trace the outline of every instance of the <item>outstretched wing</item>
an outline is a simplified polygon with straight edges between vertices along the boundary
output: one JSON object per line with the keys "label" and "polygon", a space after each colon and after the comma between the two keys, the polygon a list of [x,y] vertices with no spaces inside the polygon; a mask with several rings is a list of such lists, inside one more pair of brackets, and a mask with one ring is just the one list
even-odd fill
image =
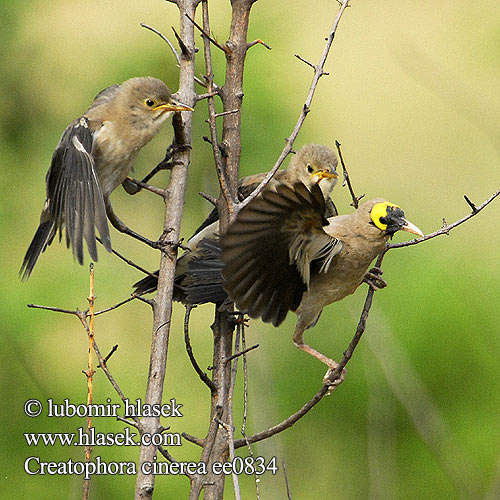
{"label": "outstretched wing", "polygon": [[96,236],[95,231],[96,227],[106,249],[111,251],[111,245],[103,196],[96,173],[94,161],[91,155],[93,138],[87,118],[83,117],[70,124],[64,132],[53,156],[51,166],[47,175],[47,181],[48,216],[58,230],[61,238],[63,225],[66,225],[66,242],[72,249],[80,264],[83,264],[83,238],[86,242],[91,259],[97,260]]}
{"label": "outstretched wing", "polygon": [[342,250],[342,242],[326,234],[322,228],[328,221],[324,218],[325,203],[321,190],[318,185],[313,185],[310,191],[302,182],[291,186],[283,184],[263,190],[262,194],[241,210],[235,221],[221,238],[224,286],[230,297],[241,311],[245,311],[252,317],[261,317],[264,322],[271,322],[276,326],[282,322],[289,310],[296,310],[310,281],[311,265],[320,272],[326,272],[335,256]]}

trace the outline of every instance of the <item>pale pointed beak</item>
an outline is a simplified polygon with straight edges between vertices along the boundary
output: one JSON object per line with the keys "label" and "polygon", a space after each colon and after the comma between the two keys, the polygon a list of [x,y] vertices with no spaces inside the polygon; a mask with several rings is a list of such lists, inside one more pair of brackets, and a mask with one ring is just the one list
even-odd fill
{"label": "pale pointed beak", "polygon": [[153,110],[157,111],[158,110],[164,110],[165,112],[169,111],[173,111],[177,112],[182,111],[195,111],[190,107],[182,103],[172,101],[171,103],[167,103],[161,104],[153,108]]}
{"label": "pale pointed beak", "polygon": [[404,219],[405,223],[400,229],[416,235],[420,237],[424,237],[424,233],[416,226],[412,223]]}
{"label": "pale pointed beak", "polygon": [[319,181],[326,178],[331,179],[337,179],[339,175],[335,172],[331,172],[323,170],[320,170],[311,175],[313,176],[311,177],[317,176]]}

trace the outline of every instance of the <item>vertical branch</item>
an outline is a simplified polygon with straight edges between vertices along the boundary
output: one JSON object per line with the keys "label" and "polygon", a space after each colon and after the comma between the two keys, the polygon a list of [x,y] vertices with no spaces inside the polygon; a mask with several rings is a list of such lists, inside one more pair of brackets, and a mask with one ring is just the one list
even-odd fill
{"label": "vertical branch", "polygon": [[[203,35],[204,51],[204,55],[206,70],[205,80],[206,80],[208,96],[207,100],[208,106],[208,122],[210,131],[213,154],[216,169],[220,185],[221,193],[231,213],[234,209],[234,199],[232,199],[228,189],[220,148],[217,130],[215,105],[214,100],[214,78],[212,62],[211,47],[211,41],[208,36]],[[202,5],[203,27],[204,33],[210,33],[210,28],[208,6],[208,0],[203,0]]]}
{"label": "vertical branch", "polygon": [[[166,205],[162,239],[162,253],[159,272],[158,291],[153,303],[153,328],[149,372],[145,401],[146,405],[161,404],[166,368],[172,306],[173,288],[181,221],[190,156],[191,130],[191,113],[175,113],[173,121],[175,136],[174,142],[175,152],[168,190],[169,195],[165,200]],[[183,102],[193,107],[196,101],[196,95],[194,89],[194,61],[195,51],[193,26],[186,16],[194,17],[199,0],[176,0],[180,16],[180,37],[181,43],[180,78],[178,95]],[[154,445],[141,445],[138,472],[136,481],[135,500],[152,498],[155,476],[142,472],[142,464],[151,463],[156,459],[157,449]],[[146,432],[153,434],[161,432],[160,417],[143,417],[140,422],[139,429],[141,433]]]}
{"label": "vertical branch", "polygon": [[[222,137],[220,148],[223,154],[219,155],[216,138],[215,120],[211,127],[212,139],[216,164],[222,161],[222,167],[219,177],[221,181],[221,194],[217,203],[220,220],[220,232],[223,233],[235,215],[235,206],[241,150],[241,112],[243,97],[243,84],[244,64],[248,46],[247,38],[250,10],[255,0],[231,0],[232,14],[229,38],[223,48],[226,59],[226,78],[223,87],[219,90],[223,105],[223,116]],[[224,462],[228,457],[230,436],[227,432],[219,432],[219,421],[227,430],[232,424],[231,389],[231,363],[223,362],[232,356],[234,321],[227,304],[224,309],[217,307],[212,327],[214,338],[213,365],[213,380],[218,390],[212,394],[210,424],[200,461],[207,463],[209,475],[193,479],[190,500],[196,500],[205,487],[204,500],[218,500],[223,498],[225,478],[223,474],[217,475],[211,473],[211,464],[216,461]],[[207,68],[211,67],[209,40],[205,37],[205,56]],[[204,5],[204,32],[209,33],[207,5]]]}
{"label": "vertical branch", "polygon": [[[95,301],[94,288],[94,267],[92,262],[90,265],[90,281],[88,301],[89,303],[89,315],[88,338],[89,342],[88,357],[88,369],[84,372],[87,378],[87,386],[88,390],[87,399],[87,405],[91,405],[93,400],[93,376],[95,373],[93,366],[94,338],[94,305]],[[85,479],[84,483],[82,499],[87,500],[90,487],[90,479]],[[92,447],[89,445],[85,445],[85,461],[90,463]],[[86,432],[90,436],[92,421],[90,414],[87,418]]]}

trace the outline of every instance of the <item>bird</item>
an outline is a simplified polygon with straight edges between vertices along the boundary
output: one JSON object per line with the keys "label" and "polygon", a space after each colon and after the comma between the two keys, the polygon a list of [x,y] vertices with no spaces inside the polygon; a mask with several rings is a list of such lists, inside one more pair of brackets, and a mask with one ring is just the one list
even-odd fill
{"label": "bird", "polygon": [[[214,245],[202,241],[211,241],[219,231],[217,208],[214,208],[201,225],[197,228],[188,242],[188,251],[179,258],[176,271],[176,283],[179,294],[174,294],[174,300],[178,297],[182,297],[182,301],[198,304],[209,302],[216,302],[226,295],[222,288],[222,277],[216,273],[220,271],[221,266],[212,264],[217,261]],[[335,151],[324,145],[314,144],[306,144],[292,158],[286,170],[278,170],[268,185],[291,184],[301,180],[305,185],[319,184],[325,200],[325,215],[330,216],[337,215],[337,211],[330,195],[337,182],[338,176],[336,169],[338,161]],[[264,178],[267,173],[259,173],[242,178],[239,182],[238,193],[240,199],[244,199],[251,194]],[[133,284],[134,292],[139,295],[156,291],[158,280],[158,270]],[[184,292],[180,292],[181,285],[185,288]],[[206,300],[212,296],[215,300]]]}
{"label": "bird", "polygon": [[71,248],[79,263],[83,263],[84,248],[83,240],[85,240],[91,258],[97,261],[96,228],[106,251],[111,251],[111,242],[106,216],[117,229],[143,239],[124,225],[113,212],[109,198],[112,191],[125,181],[140,150],[159,132],[161,124],[174,112],[193,111],[192,108],[173,99],[170,90],[163,81],[152,77],[136,77],[108,87],[97,94],[89,108],[65,129],[55,150],[46,178],[46,198],[40,218],[39,226],[26,252],[20,271],[23,280],[28,279],[40,255],[53,240],[58,231],[60,240],[65,226],[66,247]]}
{"label": "bird", "polygon": [[[338,176],[337,170],[338,160],[336,153],[326,145],[316,144],[305,144],[292,157],[287,169],[278,170],[268,184],[275,185],[281,183],[293,184],[294,182],[301,181],[307,185],[314,183],[319,183],[325,197],[327,216],[337,215],[337,210],[330,197],[331,193],[337,182]],[[243,177],[238,184],[238,196],[241,201],[248,197],[258,186],[268,173],[264,172]],[[215,206],[202,224],[195,230],[194,235],[219,219],[217,208]]]}
{"label": "bird", "polygon": [[334,360],[305,343],[303,337],[305,330],[315,326],[324,307],[354,293],[364,280],[371,263],[384,248],[389,239],[399,230],[410,232],[420,237],[424,236],[421,230],[405,218],[404,212],[399,206],[380,198],[364,202],[351,214],[325,218],[325,204],[323,194],[317,185],[306,186],[301,182],[292,186],[285,184],[270,187],[240,211],[234,221],[220,238],[223,286],[238,310],[277,326],[283,322],[289,311],[293,311],[298,315],[292,341],[298,348],[320,360],[332,371],[338,366]]}

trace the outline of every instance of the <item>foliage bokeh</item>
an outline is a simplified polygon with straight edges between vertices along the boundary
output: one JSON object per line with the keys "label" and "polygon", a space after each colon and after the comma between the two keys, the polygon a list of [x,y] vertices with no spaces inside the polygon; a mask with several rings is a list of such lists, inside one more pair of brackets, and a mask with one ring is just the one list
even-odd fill
{"label": "foliage bokeh", "polygon": [[[388,288],[376,294],[366,334],[349,367],[346,382],[292,429],[254,447],[254,454],[286,461],[289,484],[295,498],[321,498],[420,498],[495,497],[499,494],[500,316],[499,201],[447,236],[415,247],[391,251],[383,262]],[[80,448],[27,447],[23,432],[73,432],[85,422],[76,418],[28,418],[22,410],[26,399],[85,402],[87,341],[76,318],[25,308],[28,303],[87,308],[88,266],[79,267],[62,244],[54,243],[41,258],[30,281],[22,284],[16,274],[37,222],[44,198],[44,177],[62,128],[84,110],[98,90],[132,76],[153,75],[176,90],[178,77],[173,55],[160,39],[138,25],[144,21],[169,35],[178,22],[175,6],[164,2],[72,2],[35,0],[3,5],[0,111],[0,168],[4,184],[0,205],[1,252],[3,267],[0,371],[2,380],[1,491],[9,498],[81,497],[81,478],[73,476],[28,476],[23,469],[24,459],[35,454],[45,460],[83,459]],[[480,203],[500,186],[499,152],[500,6],[492,0],[432,2],[354,0],[342,19],[326,69],[331,75],[321,80],[312,108],[296,144],[341,142],[355,189],[368,197],[381,196],[401,205],[410,219],[427,233],[468,213],[463,194]],[[285,3],[259,1],[253,8],[249,37],[264,39],[273,48],[253,47],[247,58],[242,139],[242,176],[271,168],[296,120],[312,77],[310,68],[292,56],[296,53],[317,62],[338,6],[334,0]],[[247,342],[261,345],[249,355],[249,434],[273,425],[300,407],[319,388],[324,368],[294,348],[290,339],[295,320],[292,314],[278,330],[252,320]],[[147,305],[134,302],[96,320],[96,340],[105,353],[116,343],[120,345],[109,366],[130,400],[144,396],[149,357],[151,315]],[[173,431],[203,436],[207,426],[209,395],[187,362],[182,339],[183,307],[175,306],[165,393],[183,403],[184,418],[169,422]],[[182,233],[187,238],[211,208],[197,193],[203,191],[216,195],[217,185],[208,144],[200,138],[207,134],[205,102],[196,107],[193,152]],[[318,325],[305,335],[308,341],[333,357],[340,357],[354,331],[365,294],[364,290],[325,310]],[[130,197],[119,189],[111,196],[116,213],[133,228],[152,237],[160,233],[163,218],[161,201],[146,192]],[[140,274],[101,250],[96,269],[97,308],[103,308],[125,298]],[[192,311],[191,338],[201,367],[211,364],[210,304]],[[134,476],[95,476],[92,481],[91,498],[120,498],[132,496]],[[113,247],[145,267],[157,268],[159,255],[113,231]],[[135,170],[139,178],[160,160],[173,132],[169,126],[140,155]],[[156,496],[185,499],[189,484],[185,477],[158,477]],[[211,1],[212,30],[221,42],[228,33],[229,2]],[[286,498],[282,470],[276,476],[266,475],[259,482],[262,498]],[[95,448],[93,453],[108,461],[137,460],[138,448]],[[96,378],[94,401],[119,401],[101,373]],[[200,450],[186,442],[171,453],[179,460],[198,460]],[[118,432],[124,425],[109,418],[94,422],[99,431]],[[348,190],[339,188],[333,193],[340,211],[350,211]],[[253,498],[253,478],[241,477],[244,498]],[[216,82],[223,83],[223,55],[215,54]],[[240,397],[235,399],[236,427],[241,419]],[[233,497],[228,479],[227,498]],[[166,172],[156,182],[166,183]]]}

